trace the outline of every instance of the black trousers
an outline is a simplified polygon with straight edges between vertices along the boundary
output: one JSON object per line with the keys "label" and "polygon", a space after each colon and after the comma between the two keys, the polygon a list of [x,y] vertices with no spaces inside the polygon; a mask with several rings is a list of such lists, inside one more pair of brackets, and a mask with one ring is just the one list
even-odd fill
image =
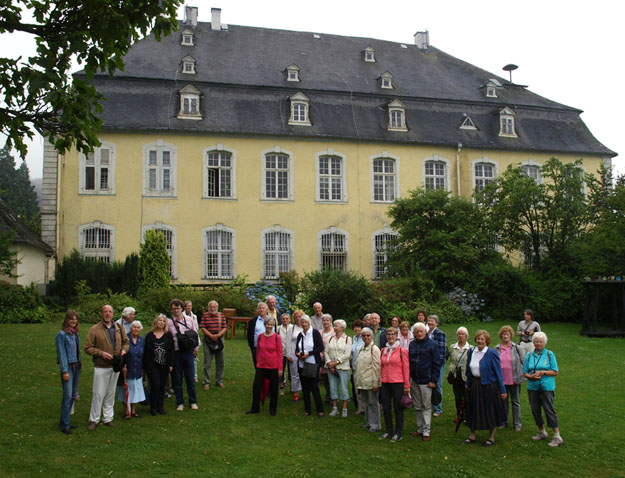
{"label": "black trousers", "polygon": [[302,375],[302,368],[299,368],[299,374],[302,387],[302,392],[304,403],[305,413],[311,413],[311,403],[310,394],[312,393],[315,403],[316,409],[318,414],[324,412],[323,403],[319,389],[318,372],[314,378],[307,378]]}
{"label": "black trousers", "polygon": [[253,393],[251,411],[258,412],[260,411],[261,390],[265,380],[268,379],[270,384],[269,388],[270,406],[270,412],[275,413],[277,409],[278,397],[278,369],[270,369],[256,368],[254,381],[253,384]]}
{"label": "black trousers", "polygon": [[463,379],[462,381],[462,376],[457,375],[454,377],[454,381],[452,385],[454,394],[455,401],[456,413],[458,415],[461,409],[462,403],[466,395],[466,385]]}
{"label": "black trousers", "polygon": [[[403,394],[404,386],[404,382],[398,383],[382,383],[381,390],[381,399],[384,409],[384,419],[387,434],[402,436],[404,420],[404,410],[400,405],[400,401]],[[391,400],[395,413],[396,423],[394,433],[393,430],[392,411],[391,406]]]}
{"label": "black trousers", "polygon": [[148,375],[147,373],[150,391],[149,395],[150,409],[152,411],[164,410],[164,395],[167,383],[169,372],[169,367],[166,365],[158,365],[154,364]]}

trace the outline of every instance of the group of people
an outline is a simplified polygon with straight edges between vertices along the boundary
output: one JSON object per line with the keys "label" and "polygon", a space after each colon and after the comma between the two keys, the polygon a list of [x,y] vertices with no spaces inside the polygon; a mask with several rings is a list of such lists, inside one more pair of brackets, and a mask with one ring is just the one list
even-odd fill
{"label": "group of people", "polygon": [[[277,309],[275,297],[269,296],[266,302],[258,303],[255,317],[248,324],[247,337],[255,370],[249,414],[261,413],[261,403],[269,395],[269,413],[275,417],[280,395],[284,395],[288,383],[294,402],[304,401],[304,415],[311,416],[313,400],[318,418],[326,416],[320,385],[325,387],[325,400],[331,407],[330,416],[347,417],[350,394],[358,415],[364,415],[363,428],[393,442],[403,439],[404,410],[414,405],[417,429],[411,435],[430,441],[431,419],[442,414],[442,382],[448,360],[447,379],[454,392],[457,426],[465,423],[471,431],[464,444],[475,444],[477,430],[488,430],[489,435],[483,446],[495,444],[495,431],[508,425],[509,407],[512,411],[512,426],[515,431],[521,431],[520,388],[527,379],[530,407],[539,430],[534,440],[548,438],[542,413],[554,433],[549,445],[553,447],[563,443],[554,406],[555,377],[559,373],[555,355],[546,349],[547,337],[529,309],[516,329],[521,343],[513,343],[514,330],[508,325],[498,331],[501,342],[494,348],[489,348],[491,337],[487,330],[478,330],[474,336],[475,346],[468,344],[469,332],[464,326],[456,330],[457,341],[448,348],[445,333],[438,328],[439,318],[419,310],[414,326],[393,316],[389,329],[382,328],[380,316],[375,312],[353,322],[353,335],[347,334],[345,321],[323,312],[322,303],[314,303],[312,317],[297,309],[291,316]],[[172,385],[178,412],[185,409],[184,380],[190,409],[198,410],[196,387],[196,361],[202,333],[204,350],[204,389],[209,390],[212,358],[217,363],[216,384],[223,389],[223,337],[227,329],[226,321],[216,301],[210,302],[199,323],[190,303],[174,299],[170,304],[172,318],[158,313],[146,337],[141,337],[142,324],[135,319],[135,310],[130,307],[123,309],[121,318],[114,323],[114,310],[109,304],[101,308],[101,320],[89,329],[83,351],[92,357],[94,367],[93,390],[88,429],[95,430],[99,423],[113,428],[115,390],[124,405],[124,418],[139,417],[135,403],[149,404],[151,415],[164,414],[164,398]],[[63,389],[60,423],[61,432],[71,434],[74,427],[70,420],[82,366],[78,314],[70,309],[56,338],[57,357]],[[144,387],[143,377],[147,377],[148,387]]]}
{"label": "group of people", "polygon": [[[135,319],[135,310],[131,307],[124,308],[121,319],[114,321],[114,309],[109,305],[103,306],[100,312],[101,320],[89,329],[83,350],[80,343],[78,314],[72,310],[67,311],[62,327],[56,337],[57,362],[60,368],[63,397],[61,409],[60,428],[63,433],[70,434],[75,427],[70,422],[74,401],[78,396],[78,383],[82,368],[81,351],[92,357],[94,367],[93,390],[88,429],[93,431],[100,423],[109,427],[115,427],[114,416],[115,391],[118,390],[118,400],[124,404],[124,418],[140,417],[134,405],[141,403],[149,406],[151,415],[165,414],[164,398],[174,392],[178,412],[185,409],[183,381],[186,385],[187,398],[191,410],[198,410],[196,387],[198,350],[202,342],[198,333],[202,333],[204,351],[204,389],[208,390],[210,383],[212,358],[216,360],[216,384],[223,389],[224,344],[223,337],[227,329],[225,317],[219,311],[217,302],[211,301],[199,324],[192,310],[192,303],[175,299],[170,302],[171,318],[159,313],[152,323],[151,330],[143,338],[140,334],[143,328],[141,322]],[[147,377],[147,388],[143,383]]]}
{"label": "group of people", "polygon": [[[248,328],[248,341],[255,369],[252,391],[252,404],[247,414],[261,413],[261,403],[269,395],[269,413],[276,416],[279,395],[284,395],[285,383],[289,382],[294,401],[299,402],[301,393],[304,404],[304,416],[311,416],[313,398],[317,417],[324,417],[325,413],[320,384],[327,390],[325,400],[331,407],[330,416],[348,417],[350,370],[352,398],[357,409],[356,414],[365,414],[363,428],[379,435],[380,440],[400,441],[403,437],[404,410],[414,405],[417,429],[411,435],[430,442],[431,419],[442,414],[442,382],[448,360],[447,379],[454,392],[457,425],[466,424],[470,432],[465,444],[477,443],[477,430],[488,430],[489,436],[481,445],[488,447],[495,445],[495,430],[508,426],[509,407],[512,409],[512,426],[515,431],[522,430],[520,392],[522,382],[527,380],[530,406],[539,432],[532,439],[539,440],[547,438],[543,413],[554,434],[548,446],[560,446],[563,442],[554,405],[555,376],[559,373],[554,353],[546,349],[547,337],[535,320],[531,310],[527,310],[517,328],[520,344],[514,343],[514,330],[508,325],[498,331],[501,342],[494,348],[490,348],[491,337],[487,330],[478,330],[474,336],[475,346],[468,344],[469,333],[465,326],[456,331],[457,341],[448,348],[445,333],[438,328],[439,318],[419,310],[414,326],[394,316],[388,329],[380,327],[380,316],[375,312],[353,322],[353,337],[347,334],[345,321],[323,313],[322,303],[314,303],[312,317],[297,309],[293,314],[293,324],[289,314],[276,311],[270,316],[267,302],[260,302]],[[384,417],[384,429],[381,422],[381,409]]]}

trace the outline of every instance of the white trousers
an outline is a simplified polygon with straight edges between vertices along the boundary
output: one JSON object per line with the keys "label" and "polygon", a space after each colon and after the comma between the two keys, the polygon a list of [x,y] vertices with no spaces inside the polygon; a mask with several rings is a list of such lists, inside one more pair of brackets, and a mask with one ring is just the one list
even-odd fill
{"label": "white trousers", "polygon": [[93,391],[89,421],[99,423],[102,411],[102,422],[107,423],[113,420],[114,414],[115,393],[119,372],[114,372],[112,367],[106,368],[94,367]]}

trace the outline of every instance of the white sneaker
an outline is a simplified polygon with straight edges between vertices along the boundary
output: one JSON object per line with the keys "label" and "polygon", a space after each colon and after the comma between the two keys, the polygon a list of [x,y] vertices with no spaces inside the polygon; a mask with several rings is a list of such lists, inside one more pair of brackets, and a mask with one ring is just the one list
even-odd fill
{"label": "white sneaker", "polygon": [[558,436],[554,436],[551,441],[548,444],[549,447],[557,447],[562,445],[563,444],[563,440],[562,438]]}
{"label": "white sneaker", "polygon": [[176,411],[182,411],[184,410],[184,406],[185,405],[181,404],[177,406]]}
{"label": "white sneaker", "polygon": [[342,411],[342,415],[340,415],[344,418],[348,417],[348,412],[347,408],[343,408]]}
{"label": "white sneaker", "polygon": [[538,434],[532,437],[532,439],[536,441],[546,439],[548,436],[547,432],[545,430],[541,430]]}
{"label": "white sneaker", "polygon": [[403,437],[399,435],[395,434],[391,439],[390,442],[396,442],[402,440]]}
{"label": "white sneaker", "polygon": [[338,409],[337,407],[333,407],[331,413],[330,411],[329,416],[337,416],[338,414]]}
{"label": "white sneaker", "polygon": [[194,403],[190,405],[190,408],[193,410],[199,410],[198,404]]}

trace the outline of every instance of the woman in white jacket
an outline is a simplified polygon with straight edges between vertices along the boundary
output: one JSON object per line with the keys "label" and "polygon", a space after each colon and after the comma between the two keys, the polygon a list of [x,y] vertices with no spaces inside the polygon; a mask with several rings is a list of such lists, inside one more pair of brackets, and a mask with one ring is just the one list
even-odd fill
{"label": "woman in white jacket", "polygon": [[352,350],[352,339],[344,332],[347,325],[344,320],[338,319],[333,322],[335,335],[330,338],[325,350],[325,364],[328,371],[328,376],[330,388],[330,394],[333,406],[330,416],[334,416],[338,415],[338,397],[343,401],[342,416],[344,418],[348,416],[347,405],[349,398],[348,386],[350,365],[350,358]]}
{"label": "woman in white jacket", "polygon": [[365,409],[366,424],[362,428],[367,428],[371,432],[378,432],[381,428],[379,403],[378,394],[381,382],[381,363],[380,359],[381,355],[380,350],[373,342],[373,333],[370,328],[364,327],[361,334],[364,344],[357,353],[357,360],[355,384],[357,389],[361,392],[361,396]]}
{"label": "woman in white jacket", "polygon": [[295,353],[297,338],[303,331],[300,322],[300,318],[306,314],[301,310],[296,310],[293,314],[293,323],[291,329],[287,334],[287,338],[284,342],[286,347],[285,354],[288,363],[290,380],[290,390],[293,395],[294,402],[300,402],[299,392],[302,391],[302,387],[299,375],[297,360]]}

